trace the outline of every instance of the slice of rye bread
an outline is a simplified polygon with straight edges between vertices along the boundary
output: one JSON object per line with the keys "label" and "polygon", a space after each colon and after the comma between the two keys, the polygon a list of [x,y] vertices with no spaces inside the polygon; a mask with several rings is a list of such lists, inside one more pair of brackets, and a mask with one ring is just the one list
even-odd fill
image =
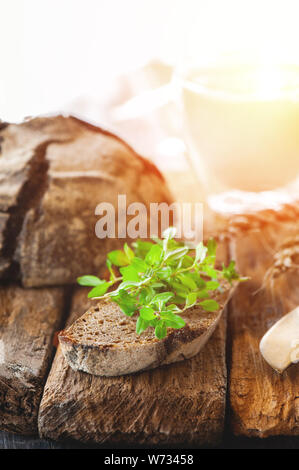
{"label": "slice of rye bread", "polygon": [[68,328],[59,333],[59,340],[65,359],[72,368],[96,375],[105,376],[119,376],[157,367],[190,358],[199,352],[213,332],[230,297],[233,289],[225,281],[222,286],[222,292],[214,292],[213,297],[221,305],[217,312],[208,312],[197,306],[187,310],[181,315],[187,324],[181,329],[168,329],[168,335],[162,340],[155,338],[154,329],[150,328],[140,335],[136,335],[136,315],[132,317],[125,316],[116,303],[109,301],[99,301]]}

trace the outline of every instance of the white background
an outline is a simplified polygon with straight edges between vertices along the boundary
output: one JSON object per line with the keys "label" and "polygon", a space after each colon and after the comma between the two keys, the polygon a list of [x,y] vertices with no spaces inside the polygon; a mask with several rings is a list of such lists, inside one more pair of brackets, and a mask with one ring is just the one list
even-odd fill
{"label": "white background", "polygon": [[82,95],[97,96],[111,77],[144,63],[150,58],[161,56],[170,16],[177,0],[0,0],[0,119],[17,120],[29,115],[49,112],[62,109],[65,104]]}
{"label": "white background", "polygon": [[237,57],[266,61],[299,63],[299,0],[293,0],[0,0],[0,118],[10,120],[21,119],[25,116],[62,110],[64,106],[82,96],[100,97],[112,78],[121,72],[125,72],[146,63],[150,58],[161,58],[171,63],[177,63],[183,43],[189,34],[190,47],[187,52],[197,60],[200,56],[205,63],[226,48]]}

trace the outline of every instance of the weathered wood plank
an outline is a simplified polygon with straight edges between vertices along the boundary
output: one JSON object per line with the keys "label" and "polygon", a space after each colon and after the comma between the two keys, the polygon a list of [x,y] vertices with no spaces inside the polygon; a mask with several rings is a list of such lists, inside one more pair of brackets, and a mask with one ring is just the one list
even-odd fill
{"label": "weathered wood plank", "polygon": [[35,434],[37,430],[37,417],[39,405],[47,373],[52,359],[53,347],[52,341],[54,333],[61,325],[61,321],[64,305],[64,294],[62,289],[54,288],[36,290],[32,289],[26,290],[16,286],[0,287],[0,429],[25,434]]}
{"label": "weathered wood plank", "polygon": [[236,259],[240,272],[251,277],[251,280],[240,286],[232,299],[229,317],[229,324],[231,340],[231,354],[230,377],[229,381],[231,413],[231,423],[234,433],[239,435],[265,437],[277,435],[299,435],[299,367],[295,365],[291,367],[281,375],[274,371],[263,359],[259,351],[259,342],[266,331],[284,314],[299,304],[299,273],[294,271],[288,271],[275,278],[271,289],[271,283],[267,283],[266,287],[260,290],[267,269],[273,262],[273,255],[283,240],[299,232],[295,222],[291,224],[279,223],[272,226],[267,226],[255,232],[249,232],[240,234],[232,245],[232,257]]}
{"label": "weathered wood plank", "polygon": [[[125,443],[117,446],[113,443],[109,445],[106,442],[104,445],[93,443],[95,444],[86,444],[76,441],[57,441],[42,439],[30,436],[26,436],[4,432],[0,432],[0,449],[85,449],[111,449],[110,454],[116,449],[122,449],[127,453],[129,447]],[[238,437],[232,435],[227,429],[224,437],[224,439],[218,448],[223,449],[295,449],[299,450],[299,441],[297,437],[277,437],[266,439]],[[181,449],[189,447],[188,442],[181,446]],[[138,446],[139,449],[145,448],[148,449],[148,446]],[[133,443],[132,448],[136,448]]]}
{"label": "weathered wood plank", "polygon": [[[214,445],[220,440],[224,424],[226,392],[226,366],[225,355],[226,321],[225,315],[212,337],[201,353],[191,359],[165,367],[123,377],[98,377],[74,371],[68,366],[59,347],[45,387],[39,414],[39,436],[54,439],[63,439],[70,438],[86,442],[109,443],[125,442],[134,444],[161,445],[188,443],[190,445]],[[72,311],[68,323],[72,322],[89,307],[86,296],[86,291],[82,289],[77,292],[73,298]]]}
{"label": "weathered wood plank", "polygon": [[35,449],[69,449],[96,448],[96,445],[86,447],[86,445],[77,441],[55,442],[51,440],[40,439],[38,436],[31,436],[12,433],[4,432],[0,432],[0,449],[24,449],[28,450]]}

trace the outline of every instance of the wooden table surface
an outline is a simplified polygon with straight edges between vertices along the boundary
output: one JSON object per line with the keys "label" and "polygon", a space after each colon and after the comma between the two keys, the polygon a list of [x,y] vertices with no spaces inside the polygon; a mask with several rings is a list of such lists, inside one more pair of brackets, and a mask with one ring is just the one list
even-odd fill
{"label": "wooden table surface", "polygon": [[[242,274],[249,274],[252,280],[248,284],[249,292],[244,301],[244,289],[238,290],[228,309],[228,333],[226,349],[227,378],[226,397],[227,395],[226,412],[222,441],[215,443],[215,447],[226,449],[251,449],[255,448],[264,449],[299,449],[298,417],[298,366],[293,366],[282,376],[277,376],[263,360],[258,352],[258,342],[264,332],[275,320],[277,315],[285,314],[285,309],[299,303],[299,293],[296,277],[290,282],[286,281],[291,287],[291,291],[279,291],[281,298],[277,311],[271,303],[260,301],[260,294],[249,299],[250,291],[260,287],[260,281],[271,260],[270,254],[277,248],[278,238],[284,238],[283,232],[296,234],[298,230],[297,218],[293,224],[285,223],[280,217],[278,227],[271,228],[268,234],[262,228],[262,235],[254,234],[247,239],[242,233],[232,242],[231,249],[232,257],[242,261]],[[135,444],[84,444],[78,441],[67,441],[64,430],[56,441],[6,432],[0,432],[0,449],[57,449],[100,448],[104,449],[137,448]],[[28,379],[43,382],[46,377],[19,367],[18,378],[21,386],[28,386]],[[19,309],[17,303],[9,320],[10,324],[24,317],[24,311]],[[7,392],[7,370],[3,368],[1,389],[4,385],[4,397]],[[76,409],[71,417],[73,426],[81,426],[76,420]],[[176,448],[193,448],[188,443],[181,442]],[[200,393],[206,393],[211,381],[207,381]],[[4,400],[4,410],[9,415],[11,407],[6,408]],[[15,430],[14,419],[9,429]],[[4,314],[7,322],[7,309],[2,309]],[[49,357],[49,353],[44,352],[40,360],[45,356]],[[278,284],[279,289],[286,289],[283,285]],[[269,395],[271,408],[267,408]],[[238,252],[242,248],[242,257]],[[283,292],[287,294],[284,300]],[[35,328],[40,329],[36,323]],[[208,416],[206,422],[210,422]]]}
{"label": "wooden table surface", "polygon": [[[98,449],[115,449],[134,448],[137,446],[128,446],[126,445],[118,446],[87,445],[75,441],[63,442],[57,442],[50,440],[42,439],[4,432],[0,432],[0,449]],[[299,449],[299,437],[279,437],[263,439],[253,438],[238,438],[234,436],[228,431],[225,430],[223,442],[216,448],[223,449]],[[180,446],[181,449],[190,447],[187,442],[184,446]]]}

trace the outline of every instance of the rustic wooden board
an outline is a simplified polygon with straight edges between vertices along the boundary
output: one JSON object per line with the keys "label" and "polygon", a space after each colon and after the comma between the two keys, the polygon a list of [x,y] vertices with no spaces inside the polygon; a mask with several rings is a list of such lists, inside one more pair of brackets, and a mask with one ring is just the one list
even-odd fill
{"label": "rustic wooden board", "polygon": [[263,359],[259,351],[259,342],[266,331],[284,314],[299,304],[299,272],[287,272],[277,277],[274,282],[272,290],[269,285],[265,288],[256,292],[262,285],[266,270],[273,262],[273,255],[282,241],[298,232],[298,228],[295,223],[289,224],[280,223],[273,226],[267,226],[255,232],[241,233],[232,244],[232,257],[236,259],[240,272],[251,277],[251,280],[240,286],[233,298],[229,314],[229,325],[231,341],[230,377],[229,381],[231,413],[231,423],[234,433],[238,435],[265,437],[277,435],[299,435],[299,366],[293,365],[281,375],[274,371]]}
{"label": "rustic wooden board", "polygon": [[[39,436],[54,439],[63,439],[70,438],[86,442],[109,443],[126,442],[136,444],[161,445],[189,443],[187,445],[214,445],[221,439],[224,423],[226,392],[226,365],[225,356],[226,320],[225,314],[214,334],[200,354],[191,359],[165,367],[132,375],[112,378],[91,376],[82,372],[73,371],[67,364],[59,348],[56,354],[45,388],[39,412]],[[73,298],[72,311],[68,323],[72,322],[88,308],[86,290],[80,289]]]}
{"label": "rustic wooden board", "polygon": [[[84,443],[77,441],[71,441],[67,440],[63,441],[55,441],[47,439],[41,439],[36,436],[26,436],[18,434],[5,432],[0,432],[0,449],[100,449],[102,450],[107,449],[116,450],[122,449],[127,452],[129,447],[125,442],[121,445],[116,445],[112,443],[103,445],[94,443]],[[239,437],[234,436],[227,430],[224,435],[224,439],[217,448],[222,449],[295,449],[299,450],[299,442],[298,437],[278,436],[272,438],[266,439]],[[187,444],[179,449],[188,448],[188,442]],[[138,448],[147,448],[147,446],[138,446]],[[129,448],[136,448],[134,444]]]}
{"label": "rustic wooden board", "polygon": [[37,433],[37,418],[39,405],[44,385],[53,354],[53,335],[61,325],[61,321],[64,305],[64,294],[61,288],[41,289],[37,290],[31,289],[27,290],[14,286],[0,288],[0,429],[29,435]]}

